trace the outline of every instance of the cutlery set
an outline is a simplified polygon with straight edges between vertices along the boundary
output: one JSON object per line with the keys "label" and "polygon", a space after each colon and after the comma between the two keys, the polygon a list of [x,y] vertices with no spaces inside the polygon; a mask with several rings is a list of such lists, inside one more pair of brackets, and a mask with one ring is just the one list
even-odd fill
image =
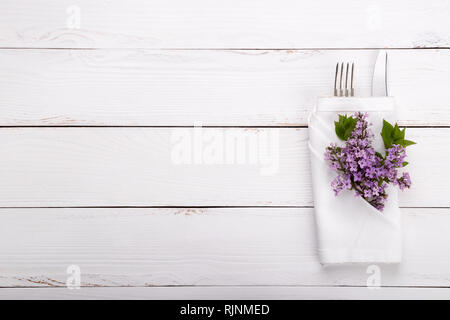
{"label": "cutlery set", "polygon": [[[354,83],[355,67],[354,63],[337,62],[335,70],[334,85],[334,96],[339,97],[354,97],[355,95]],[[372,96],[388,96],[388,83],[387,78],[388,56],[386,51],[383,50],[379,52],[375,65],[372,80]]]}

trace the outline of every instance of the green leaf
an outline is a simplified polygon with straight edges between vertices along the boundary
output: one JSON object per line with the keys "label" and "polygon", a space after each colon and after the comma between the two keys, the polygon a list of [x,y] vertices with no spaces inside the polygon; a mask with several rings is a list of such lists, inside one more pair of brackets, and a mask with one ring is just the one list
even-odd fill
{"label": "green leaf", "polygon": [[404,138],[404,133],[402,133],[402,132],[398,126],[398,124],[395,124],[393,132],[393,137],[394,141],[399,140],[403,140]]}
{"label": "green leaf", "polygon": [[401,139],[403,140],[398,140],[394,141],[394,144],[396,144],[400,145],[405,148],[406,147],[413,144],[417,144],[415,142],[408,140]]}
{"label": "green leaf", "polygon": [[383,120],[383,126],[381,134],[386,149],[387,149],[391,148],[393,144],[400,145],[404,147],[406,147],[410,145],[415,144],[415,142],[409,140],[405,140],[405,128],[401,129],[399,127],[397,123],[394,127],[388,122],[385,120]]}
{"label": "green leaf", "polygon": [[335,126],[335,131],[338,138],[346,142],[351,135],[355,127],[357,122],[356,119],[350,116],[344,115],[339,115],[339,120],[334,122]]}
{"label": "green leaf", "polygon": [[405,161],[403,163],[403,167],[407,166],[409,163]]}
{"label": "green leaf", "polygon": [[381,153],[377,152],[375,152],[376,156],[377,156],[382,159],[384,158]]}
{"label": "green leaf", "polygon": [[402,146],[406,147],[410,145],[416,144],[417,143],[409,140],[403,140],[404,145]]}
{"label": "green leaf", "polygon": [[381,135],[383,139],[384,144],[386,149],[388,149],[392,147],[393,140],[393,136],[394,128],[390,123],[385,120],[383,120],[383,125]]}
{"label": "green leaf", "polygon": [[344,133],[342,124],[336,121],[334,122],[335,124],[335,129],[336,135],[337,135],[339,139],[344,140],[343,137],[344,137]]}

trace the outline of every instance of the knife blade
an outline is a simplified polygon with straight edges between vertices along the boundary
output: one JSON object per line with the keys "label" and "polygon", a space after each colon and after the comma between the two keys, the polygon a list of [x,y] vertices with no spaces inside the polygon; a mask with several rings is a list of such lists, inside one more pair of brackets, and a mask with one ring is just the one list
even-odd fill
{"label": "knife blade", "polygon": [[381,50],[378,55],[375,65],[372,80],[372,96],[388,96],[388,80],[387,76],[388,66],[388,56],[387,51]]}

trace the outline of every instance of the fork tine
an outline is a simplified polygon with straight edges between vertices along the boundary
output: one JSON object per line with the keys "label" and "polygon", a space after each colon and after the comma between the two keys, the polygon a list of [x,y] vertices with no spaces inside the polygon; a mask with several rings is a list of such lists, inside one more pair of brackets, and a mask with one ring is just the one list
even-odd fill
{"label": "fork tine", "polygon": [[335,75],[334,88],[334,96],[337,96],[338,95],[337,90],[337,81],[338,77],[339,61],[336,65]]}
{"label": "fork tine", "polygon": [[349,67],[349,63],[347,63],[346,67],[345,82],[345,95],[347,98],[349,94],[348,85],[348,79]]}
{"label": "fork tine", "polygon": [[343,78],[343,72],[344,64],[342,61],[340,71],[341,71],[340,74],[340,79],[339,92],[339,96],[343,96],[343,88],[342,84]]}

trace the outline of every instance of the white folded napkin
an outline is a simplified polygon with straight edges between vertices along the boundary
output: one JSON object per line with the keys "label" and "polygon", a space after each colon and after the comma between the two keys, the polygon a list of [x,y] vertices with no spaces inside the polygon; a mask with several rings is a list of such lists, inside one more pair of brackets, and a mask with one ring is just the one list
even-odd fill
{"label": "white folded napkin", "polygon": [[360,197],[355,197],[353,191],[345,190],[335,197],[330,183],[336,175],[324,160],[324,154],[327,146],[331,143],[344,144],[336,135],[334,128],[334,121],[338,119],[338,114],[352,114],[358,111],[369,113],[368,121],[372,124],[371,129],[375,135],[373,145],[376,151],[380,151],[384,154],[383,142],[380,135],[383,119],[395,124],[394,101],[391,97],[350,98],[338,97],[319,98],[317,106],[310,116],[309,121],[309,145],[311,161],[316,225],[318,234],[320,259],[323,264],[344,263],[397,263],[401,261],[401,215],[398,205],[398,198],[397,191],[392,185],[387,188],[388,197],[384,210],[380,212]]}

